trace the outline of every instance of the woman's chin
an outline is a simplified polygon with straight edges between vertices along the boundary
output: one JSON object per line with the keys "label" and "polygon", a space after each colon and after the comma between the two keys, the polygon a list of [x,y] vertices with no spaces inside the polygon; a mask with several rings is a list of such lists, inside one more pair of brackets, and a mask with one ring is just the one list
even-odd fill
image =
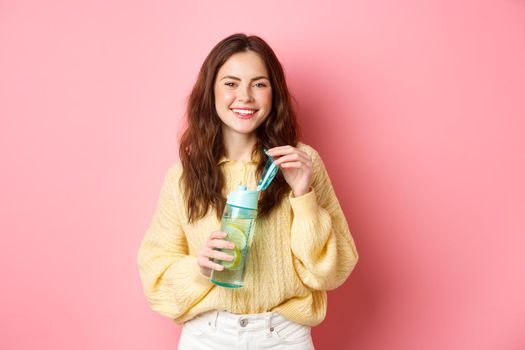
{"label": "woman's chin", "polygon": [[237,124],[232,126],[227,126],[222,130],[227,134],[243,134],[245,135],[252,134],[255,132],[259,125],[256,123],[252,123],[248,124],[244,122],[243,121],[242,125]]}

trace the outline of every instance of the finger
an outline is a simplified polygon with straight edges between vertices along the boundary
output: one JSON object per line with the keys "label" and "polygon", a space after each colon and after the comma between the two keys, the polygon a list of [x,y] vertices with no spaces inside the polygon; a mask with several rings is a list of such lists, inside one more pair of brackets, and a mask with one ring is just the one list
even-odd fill
{"label": "finger", "polygon": [[282,146],[285,148],[279,149],[273,149],[274,151],[270,154],[274,159],[277,164],[278,164],[284,161],[285,160],[278,162],[278,160],[283,158],[287,156],[293,156],[295,155],[296,157],[304,159],[306,164],[310,164],[311,166],[311,159],[310,155],[303,151],[293,147],[289,146]]}
{"label": "finger", "polygon": [[229,241],[217,239],[215,239],[209,241],[207,246],[211,248],[212,248],[233,249],[235,244]]}
{"label": "finger", "polygon": [[297,156],[293,155],[295,156],[286,156],[279,159],[278,162],[276,160],[276,165],[282,168],[287,168],[291,167],[298,168],[304,167],[308,170],[312,170],[312,163],[310,159],[306,159],[301,156]]}
{"label": "finger", "polygon": [[277,165],[287,162],[292,161],[298,161],[303,162],[306,166],[311,166],[311,161],[309,158],[297,153],[293,153],[285,156],[279,157],[281,158],[276,159],[274,163]]}
{"label": "finger", "polygon": [[211,232],[210,236],[207,238],[211,239],[215,239],[217,238],[221,239],[226,237],[227,235],[227,233],[219,230],[220,231],[215,231]]}
{"label": "finger", "polygon": [[290,145],[286,145],[284,146],[280,146],[269,149],[268,152],[272,157],[275,156],[280,156],[292,153],[296,148]]}
{"label": "finger", "polygon": [[203,267],[212,269],[214,270],[221,271],[225,268],[223,266],[203,257],[199,257],[198,260],[197,259],[199,265]]}
{"label": "finger", "polygon": [[294,149],[300,154],[308,159],[310,159],[311,158],[309,154],[304,151],[297,148]]}
{"label": "finger", "polygon": [[226,261],[231,261],[235,258],[232,255],[216,250],[211,249],[206,251],[203,254],[204,256],[209,258],[210,259],[214,259]]}
{"label": "finger", "polygon": [[299,168],[303,167],[303,163],[299,162],[286,162],[281,165],[281,167],[286,168]]}

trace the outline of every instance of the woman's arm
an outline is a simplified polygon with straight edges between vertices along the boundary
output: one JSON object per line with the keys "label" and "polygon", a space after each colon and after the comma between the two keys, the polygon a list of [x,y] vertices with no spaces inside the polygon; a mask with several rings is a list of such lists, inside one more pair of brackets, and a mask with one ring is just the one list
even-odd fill
{"label": "woman's arm", "polygon": [[319,290],[329,290],[337,288],[347,279],[358,260],[358,254],[346,220],[332,186],[324,165],[317,152],[312,149],[310,156],[312,160],[313,174],[311,191],[298,197],[290,193],[290,201],[293,213],[291,229],[291,247],[296,270],[303,283],[312,289]]}
{"label": "woman's arm", "polygon": [[156,211],[151,224],[146,232],[139,249],[137,259],[141,278],[145,295],[152,309],[169,318],[176,319],[184,314],[196,304],[203,299],[214,285],[201,273],[195,257],[189,255],[187,241],[179,220],[180,207],[183,199],[179,191],[175,191],[175,186],[178,186],[180,163],[171,168],[165,176]]}

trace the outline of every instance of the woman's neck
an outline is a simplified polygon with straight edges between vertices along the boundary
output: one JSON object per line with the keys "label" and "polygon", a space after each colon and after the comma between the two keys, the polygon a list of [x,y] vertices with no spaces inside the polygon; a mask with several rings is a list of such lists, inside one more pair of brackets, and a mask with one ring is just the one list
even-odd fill
{"label": "woman's neck", "polygon": [[242,134],[231,132],[229,133],[223,133],[223,141],[225,149],[225,154],[227,158],[236,161],[247,161],[251,160],[252,152],[257,142],[256,134]]}

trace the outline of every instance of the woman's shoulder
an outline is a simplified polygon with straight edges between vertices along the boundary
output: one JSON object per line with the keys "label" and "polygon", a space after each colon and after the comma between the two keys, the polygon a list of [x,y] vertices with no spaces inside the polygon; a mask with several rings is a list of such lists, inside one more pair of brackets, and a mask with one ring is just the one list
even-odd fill
{"label": "woman's shoulder", "polygon": [[173,162],[169,166],[166,172],[166,179],[171,182],[177,181],[180,179],[182,172],[182,164],[180,160],[177,160]]}

